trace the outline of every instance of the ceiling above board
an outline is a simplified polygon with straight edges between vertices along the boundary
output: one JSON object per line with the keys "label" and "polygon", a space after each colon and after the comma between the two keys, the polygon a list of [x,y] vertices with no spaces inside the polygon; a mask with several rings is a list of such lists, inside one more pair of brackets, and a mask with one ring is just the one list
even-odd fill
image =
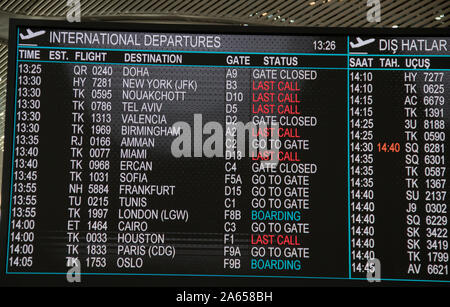
{"label": "ceiling above board", "polygon": [[[249,24],[284,26],[346,27],[449,27],[450,0],[385,0],[379,1],[367,0],[250,0],[142,0],[138,1],[122,0],[81,0],[81,21],[95,20],[149,22],[194,23]],[[0,37],[6,38],[4,29],[7,24],[6,19],[11,17],[22,18],[32,18],[41,17],[59,19],[64,19],[69,10],[67,3],[74,0],[40,0],[36,1],[24,0],[0,0],[0,15],[2,27]],[[380,22],[369,22],[368,12],[375,3],[380,3]]]}

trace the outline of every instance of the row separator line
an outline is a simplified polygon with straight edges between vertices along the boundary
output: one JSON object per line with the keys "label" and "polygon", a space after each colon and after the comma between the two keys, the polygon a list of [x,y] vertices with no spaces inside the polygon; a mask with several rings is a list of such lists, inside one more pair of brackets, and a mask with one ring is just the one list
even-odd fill
{"label": "row separator line", "polygon": [[304,53],[274,52],[256,52],[248,51],[250,52],[240,51],[241,52],[233,51],[212,51],[190,50],[159,50],[137,49],[127,49],[105,48],[91,48],[77,47],[41,46],[19,45],[19,48],[36,49],[50,49],[73,50],[82,50],[105,51],[130,52],[167,53],[189,53],[224,54],[241,54],[272,55],[293,55],[316,56],[338,56],[345,57],[349,56],[354,57],[365,57],[369,56],[380,57],[450,57],[450,54],[446,55],[442,54],[431,54],[427,55],[423,54],[370,54],[346,53]]}

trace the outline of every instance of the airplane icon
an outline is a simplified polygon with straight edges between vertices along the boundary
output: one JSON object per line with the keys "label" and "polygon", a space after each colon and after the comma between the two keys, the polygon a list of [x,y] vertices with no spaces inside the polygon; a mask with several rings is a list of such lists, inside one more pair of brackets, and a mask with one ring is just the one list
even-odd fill
{"label": "airplane icon", "polygon": [[374,42],[375,40],[374,38],[366,39],[368,40],[363,40],[359,37],[356,38],[357,42],[357,43],[350,42],[351,49],[352,48],[359,48],[363,46],[367,45]]}
{"label": "airplane icon", "polygon": [[27,29],[27,34],[25,35],[21,33],[20,36],[20,37],[22,40],[26,40],[37,37],[38,36],[45,34],[46,31],[44,30],[39,31],[35,32],[34,32],[29,29]]}

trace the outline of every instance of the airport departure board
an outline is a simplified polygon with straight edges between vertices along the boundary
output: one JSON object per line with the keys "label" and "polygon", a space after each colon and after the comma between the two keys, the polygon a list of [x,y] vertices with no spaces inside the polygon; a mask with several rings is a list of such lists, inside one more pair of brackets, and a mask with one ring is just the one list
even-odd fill
{"label": "airport departure board", "polygon": [[67,279],[81,277],[81,284],[185,284],[276,285],[398,283],[409,285],[449,282],[449,192],[450,64],[450,37],[448,29],[412,30],[298,29],[169,25],[92,24],[33,21],[13,21],[10,26],[8,90],[1,216],[2,283],[67,284]]}

